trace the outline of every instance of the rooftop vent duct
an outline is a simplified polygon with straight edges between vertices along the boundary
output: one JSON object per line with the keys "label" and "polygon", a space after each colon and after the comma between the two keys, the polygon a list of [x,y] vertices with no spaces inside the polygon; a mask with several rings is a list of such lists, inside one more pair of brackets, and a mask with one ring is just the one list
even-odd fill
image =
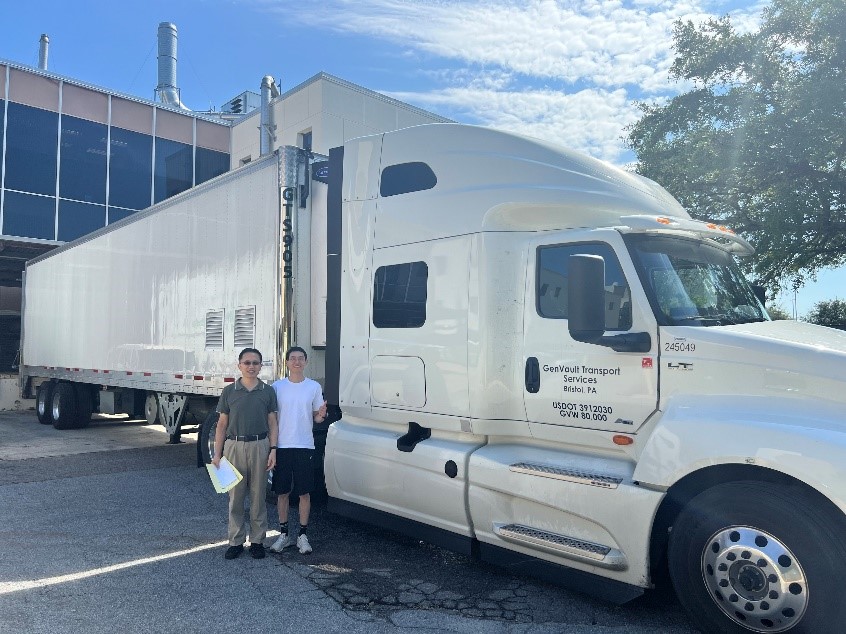
{"label": "rooftop vent duct", "polygon": [[46,34],[42,34],[40,38],[38,68],[42,70],[47,70],[48,61],[49,38]]}
{"label": "rooftop vent duct", "polygon": [[165,104],[188,110],[186,106],[181,102],[176,77],[177,53],[177,29],[174,24],[167,22],[161,22],[158,27],[158,83],[156,91],[160,101]]}

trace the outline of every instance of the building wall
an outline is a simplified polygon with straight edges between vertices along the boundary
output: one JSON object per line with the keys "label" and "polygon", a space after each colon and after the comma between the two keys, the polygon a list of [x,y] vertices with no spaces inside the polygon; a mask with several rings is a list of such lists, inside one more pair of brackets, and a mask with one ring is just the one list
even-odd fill
{"label": "building wall", "polygon": [[[450,120],[324,73],[320,73],[271,101],[276,128],[275,146],[291,145],[303,147],[303,134],[311,133],[311,149],[318,154],[328,154],[328,150],[354,138],[427,123],[450,122]],[[260,111],[254,111],[234,124],[232,132],[232,168],[258,158],[260,151]]]}
{"label": "building wall", "polygon": [[140,100],[104,91],[53,74],[11,64],[0,64],[0,236],[58,242],[73,240],[222,173],[229,169],[230,125]]}

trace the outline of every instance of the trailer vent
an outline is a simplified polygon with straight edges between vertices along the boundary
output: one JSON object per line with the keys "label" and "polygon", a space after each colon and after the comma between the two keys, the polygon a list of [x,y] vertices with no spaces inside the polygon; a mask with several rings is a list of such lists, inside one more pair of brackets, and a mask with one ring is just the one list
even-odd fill
{"label": "trailer vent", "polygon": [[255,346],[255,306],[237,308],[235,315],[234,344],[236,349]]}
{"label": "trailer vent", "polygon": [[222,350],[224,346],[223,326],[224,320],[224,310],[207,311],[205,325],[205,349],[210,350]]}

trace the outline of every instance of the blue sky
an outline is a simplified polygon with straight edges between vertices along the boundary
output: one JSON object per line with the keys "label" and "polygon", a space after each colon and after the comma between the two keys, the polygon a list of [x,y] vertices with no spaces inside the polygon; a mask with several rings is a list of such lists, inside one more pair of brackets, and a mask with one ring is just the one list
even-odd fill
{"label": "blue sky", "polygon": [[[626,126],[637,119],[636,100],[663,99],[686,87],[669,82],[667,70],[672,62],[671,33],[675,19],[701,20],[730,13],[737,28],[755,29],[764,3],[757,0],[303,0],[124,0],[52,0],[21,2],[8,2],[0,28],[0,58],[36,66],[40,33],[50,36],[49,70],[108,89],[152,99],[156,81],[156,34],[159,21],[173,22],[179,30],[178,77],[183,103],[193,110],[215,109],[246,89],[258,92],[262,76],[274,75],[285,91],[321,70],[462,122],[493,126],[551,140],[620,165],[633,160],[620,141]],[[846,268],[824,273],[797,293],[798,315],[806,314],[815,302],[836,297],[846,300]],[[778,301],[787,312],[794,311],[792,290]]]}

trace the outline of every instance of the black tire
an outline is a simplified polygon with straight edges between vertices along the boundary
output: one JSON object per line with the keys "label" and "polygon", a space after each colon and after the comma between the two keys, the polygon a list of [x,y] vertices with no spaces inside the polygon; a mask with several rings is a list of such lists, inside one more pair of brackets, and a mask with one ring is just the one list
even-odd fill
{"label": "black tire", "polygon": [[39,423],[46,425],[52,424],[53,422],[51,413],[53,394],[55,382],[51,380],[40,384],[37,388],[36,393],[36,412]]}
{"label": "black tire", "polygon": [[89,384],[79,383],[74,384],[76,399],[76,413],[75,428],[82,428],[87,427],[90,423],[94,408],[93,403],[94,399],[94,395],[92,394],[93,386]]}
{"label": "black tire", "polygon": [[61,430],[72,429],[77,426],[77,404],[76,391],[73,384],[69,382],[61,381],[56,384],[53,393],[53,397],[51,401],[51,417],[54,428]]}
{"label": "black tire", "polygon": [[266,480],[266,488],[265,497],[266,503],[270,505],[275,508],[278,500],[278,496],[272,487],[272,471],[268,472]]}
{"label": "black tire", "polygon": [[158,396],[153,392],[148,392],[145,399],[144,408],[144,417],[148,425],[156,424],[160,422],[158,408],[159,407],[158,400]]}
{"label": "black tire", "polygon": [[203,465],[211,463],[214,452],[215,434],[219,417],[219,413],[215,411],[210,412],[201,426],[197,441],[198,445],[198,462],[201,461]]}
{"label": "black tire", "polygon": [[696,627],[709,634],[718,633],[780,632],[821,634],[843,632],[846,613],[840,567],[846,559],[846,533],[843,522],[836,512],[798,486],[746,481],[718,485],[697,496],[682,510],[671,530],[668,553],[670,575],[677,595]]}

